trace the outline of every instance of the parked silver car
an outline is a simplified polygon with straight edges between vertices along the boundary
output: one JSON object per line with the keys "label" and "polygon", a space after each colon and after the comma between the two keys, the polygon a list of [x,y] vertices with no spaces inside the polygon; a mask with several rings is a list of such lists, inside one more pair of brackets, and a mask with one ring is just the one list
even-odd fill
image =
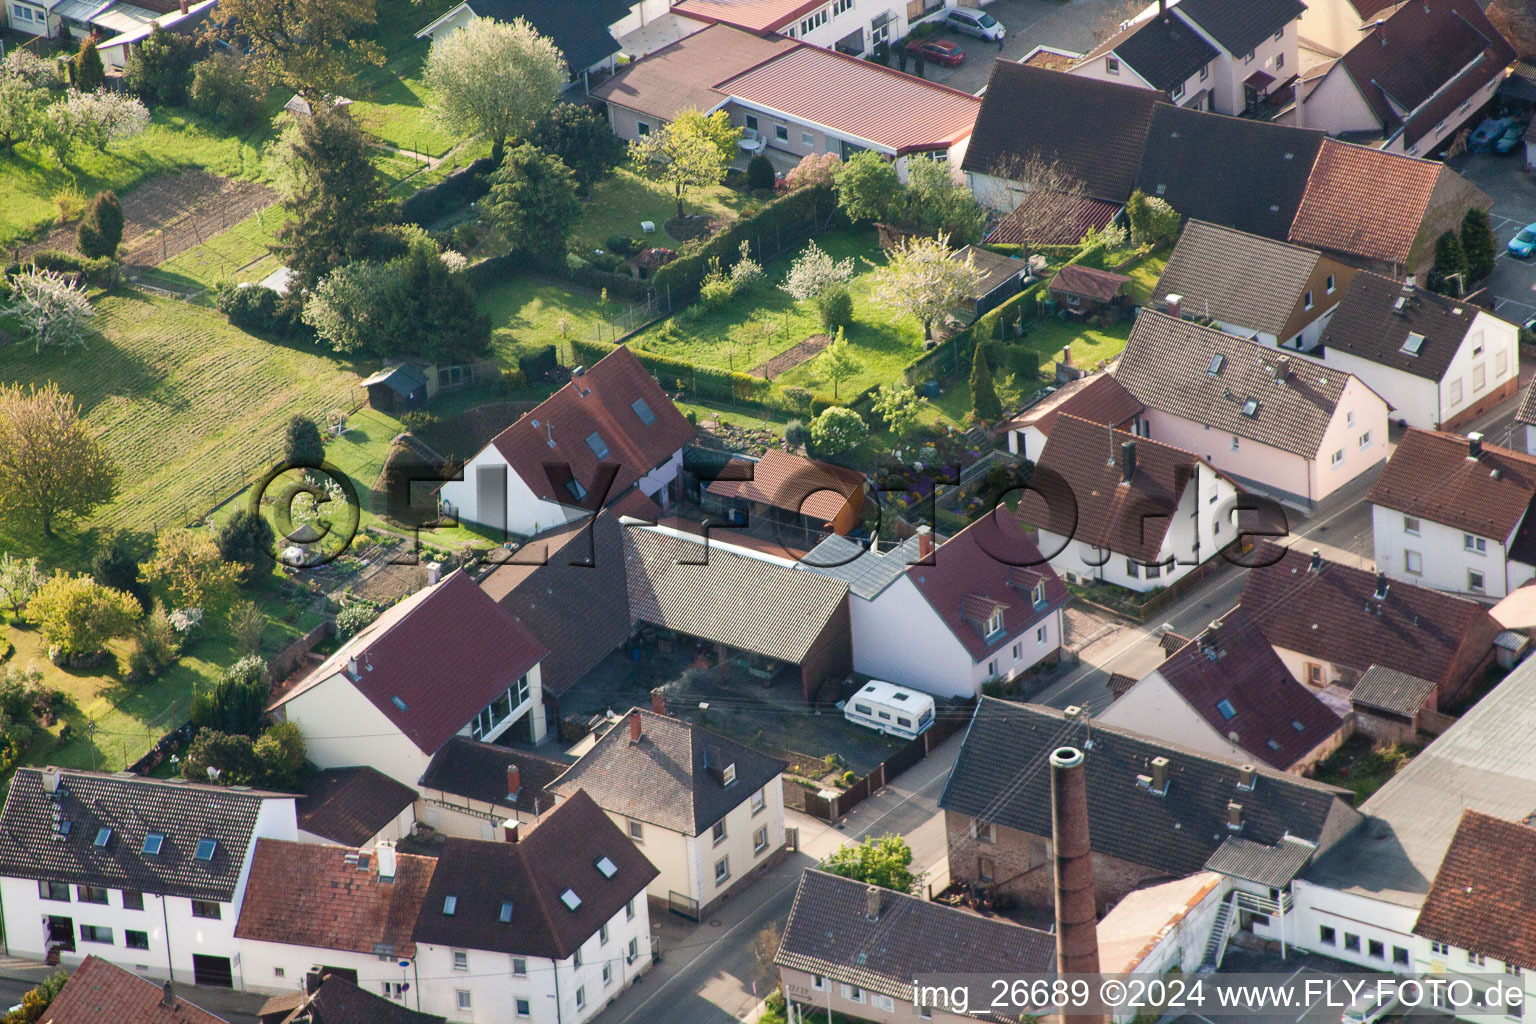
{"label": "parked silver car", "polygon": [[990,14],[976,9],[957,7],[949,10],[945,19],[948,26],[959,33],[971,35],[998,42],[1006,37],[1006,28]]}

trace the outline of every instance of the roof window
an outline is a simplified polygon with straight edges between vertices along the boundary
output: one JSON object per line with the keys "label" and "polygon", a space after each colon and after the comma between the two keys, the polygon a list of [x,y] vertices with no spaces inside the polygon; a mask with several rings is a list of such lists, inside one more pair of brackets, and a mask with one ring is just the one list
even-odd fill
{"label": "roof window", "polygon": [[605,855],[601,857],[594,862],[597,869],[605,878],[612,878],[617,872],[617,867],[611,859]]}
{"label": "roof window", "polygon": [[571,888],[566,888],[560,894],[560,899],[569,910],[573,912],[577,910],[583,904],[581,899]]}
{"label": "roof window", "polygon": [[510,923],[512,919],[514,904],[512,900],[508,899],[502,901],[499,912],[498,919],[501,923]]}
{"label": "roof window", "polygon": [[164,833],[151,832],[146,834],[141,850],[142,854],[154,856],[161,852],[165,838]]}
{"label": "roof window", "polygon": [[1234,706],[1226,699],[1222,699],[1215,704],[1217,709],[1224,719],[1229,720],[1235,717],[1236,712]]}
{"label": "roof window", "polygon": [[1418,356],[1421,352],[1426,340],[1424,336],[1415,332],[1410,332],[1401,349],[1404,353],[1414,356]]}
{"label": "roof window", "polygon": [[113,830],[109,827],[102,827],[97,830],[95,838],[93,841],[93,846],[99,848],[105,848],[110,841]]}
{"label": "roof window", "polygon": [[644,425],[648,426],[654,422],[656,418],[654,413],[643,398],[638,398],[630,405]]}
{"label": "roof window", "polygon": [[1212,357],[1206,372],[1210,375],[1219,375],[1224,365],[1225,359],[1223,354],[1217,353]]}
{"label": "roof window", "polygon": [[443,906],[443,912],[444,916],[454,916],[457,904],[457,895],[450,894],[445,896]]}
{"label": "roof window", "polygon": [[209,862],[213,859],[219,843],[216,839],[206,838],[199,841],[196,847],[194,857],[200,861]]}
{"label": "roof window", "polygon": [[1245,417],[1252,418],[1256,417],[1258,409],[1258,400],[1249,397],[1245,402],[1242,408],[1242,413]]}
{"label": "roof window", "polygon": [[598,433],[594,431],[585,438],[586,442],[588,446],[599,459],[606,458],[609,454],[609,448]]}
{"label": "roof window", "polygon": [[391,703],[403,712],[408,710],[408,704],[398,695],[391,696]]}

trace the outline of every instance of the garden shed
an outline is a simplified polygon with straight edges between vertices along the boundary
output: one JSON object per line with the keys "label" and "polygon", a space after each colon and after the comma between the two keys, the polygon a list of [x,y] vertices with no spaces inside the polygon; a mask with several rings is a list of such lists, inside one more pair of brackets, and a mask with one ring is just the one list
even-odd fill
{"label": "garden shed", "polygon": [[1075,313],[1091,313],[1124,307],[1129,301],[1129,286],[1132,280],[1128,276],[1079,264],[1067,264],[1059,270],[1048,286],[1050,297],[1062,308]]}
{"label": "garden shed", "polygon": [[367,392],[369,405],[373,408],[386,413],[398,413],[420,408],[425,405],[435,388],[429,388],[429,379],[426,370],[421,366],[408,363],[402,363],[384,368],[363,381],[362,385]]}
{"label": "garden shed", "polygon": [[965,311],[968,320],[973,321],[995,308],[1022,290],[1022,282],[1028,271],[1028,261],[1003,255],[975,246],[967,245],[954,253],[951,258],[962,262],[970,258],[982,275],[972,296],[970,306]]}

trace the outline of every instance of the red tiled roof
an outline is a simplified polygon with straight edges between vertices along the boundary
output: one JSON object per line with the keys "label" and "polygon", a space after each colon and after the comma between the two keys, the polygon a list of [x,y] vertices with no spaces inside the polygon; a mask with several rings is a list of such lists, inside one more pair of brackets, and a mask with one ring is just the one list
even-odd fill
{"label": "red tiled roof", "polygon": [[[1221,618],[1215,631],[1207,630],[1168,657],[1156,670],[1168,683],[1220,736],[1237,736],[1233,743],[1276,769],[1287,770],[1340,728],[1341,719],[1292,676],[1247,611],[1240,605]],[[1224,702],[1234,712],[1229,718],[1218,706]]]}
{"label": "red tiled roof", "polygon": [[749,103],[762,105],[794,118],[893,149],[897,154],[946,148],[971,135],[981,102],[969,94],[835,51],[806,44],[714,86],[719,92]]}
{"label": "red tiled roof", "polygon": [[[422,591],[388,611],[272,705],[284,704],[340,673],[423,752],[431,754],[547,655],[546,647],[461,571],[457,571],[436,585]],[[360,669],[355,679],[346,672],[349,659],[356,657]]]}
{"label": "red tiled roof", "polygon": [[1374,484],[1366,500],[1390,509],[1503,542],[1508,539],[1525,516],[1536,494],[1536,457],[1485,444],[1478,459],[1469,458],[1469,439],[1453,433],[1408,429]]}
{"label": "red tiled roof", "polygon": [[[1069,592],[1034,544],[1006,511],[981,517],[934,550],[932,564],[913,564],[905,574],[976,662],[1051,615],[1069,600]],[[991,637],[983,635],[987,618],[997,606],[1003,609],[1003,629]],[[1045,584],[1045,602],[1037,606],[1033,601],[1033,586],[1042,580]]]}
{"label": "red tiled roof", "polygon": [[1079,295],[1101,302],[1109,302],[1119,295],[1131,279],[1124,275],[1079,264],[1066,264],[1058,271],[1049,284],[1049,290]]}
{"label": "red tiled roof", "polygon": [[670,121],[687,109],[710,111],[726,99],[713,88],[715,84],[796,47],[796,41],[779,36],[761,37],[725,24],[716,24],[678,40],[624,67],[592,91],[593,97]]}
{"label": "red tiled roof", "polygon": [[1106,426],[1122,426],[1143,410],[1144,406],[1128,391],[1112,373],[1101,372],[1065,385],[1054,394],[1036,405],[1025,410],[1007,424],[1007,429],[1019,429],[1033,425],[1048,437],[1058,415],[1066,414]]}
{"label": "red tiled roof", "polygon": [[719,497],[737,499],[770,506],[824,521],[831,521],[842,511],[849,499],[861,491],[867,479],[859,471],[815,461],[770,448],[753,464],[753,480],[714,480],[707,487],[708,492]]}
{"label": "red tiled roof", "polygon": [[79,965],[41,1018],[42,1024],[227,1024],[224,1018],[218,1017],[176,995],[173,1006],[168,1008],[161,1005],[165,993],[162,985],[149,981],[98,957],[89,956]]}
{"label": "red tiled roof", "polygon": [[388,947],[390,956],[413,957],[415,953],[412,931],[437,863],[432,857],[398,853],[394,881],[380,879],[376,853],[335,845],[259,839],[235,933],[237,938],[303,946],[318,949],[382,955],[381,948]]}
{"label": "red tiled roof", "polygon": [[1342,665],[1362,673],[1376,664],[1436,681],[1440,700],[1451,700],[1464,682],[1483,664],[1501,627],[1478,602],[1396,580],[1390,582],[1386,601],[1374,600],[1377,581],[1374,573],[1323,559],[1319,572],[1310,572],[1307,552],[1263,543],[1252,557],[1258,567],[1248,572],[1241,600],[1272,645],[1316,659]]}
{"label": "red tiled roof", "polygon": [[1120,212],[1121,205],[1081,195],[1077,196],[1037,189],[1028,193],[1016,208],[1003,219],[986,239],[990,244],[1076,244],[1091,230],[1100,231]]}
{"label": "red tiled roof", "polygon": [[[1203,461],[1193,453],[1067,414],[1059,414],[1037,466],[1051,471],[1068,487],[1068,494],[1052,494],[1049,504],[1035,489],[1026,492],[1018,505],[1021,521],[1147,563],[1156,561],[1174,511]],[[1122,444],[1136,443],[1136,472],[1130,484],[1121,484]],[[1050,487],[1038,473],[1034,482],[1041,487]]]}
{"label": "red tiled roof", "polygon": [[[673,455],[692,438],[694,430],[629,349],[620,346],[502,432],[491,442],[521,479],[540,497],[575,505],[575,498],[562,487],[557,490],[545,468],[546,463],[566,463],[575,479],[591,490],[600,461],[618,464],[618,473],[606,497],[616,498],[647,473]],[[642,400],[654,419],[648,425],[633,405]],[[601,460],[588,440],[594,434],[607,451]]]}
{"label": "red tiled roof", "polygon": [[1501,819],[1469,809],[1462,817],[1412,930],[1419,936],[1491,957],[1529,970],[1536,969],[1536,829],[1526,823]]}
{"label": "red tiled roof", "polygon": [[772,32],[788,25],[823,5],[824,0],[683,0],[673,5],[673,12],[700,21],[728,24],[752,32]]}
{"label": "red tiled roof", "polygon": [[1319,151],[1289,233],[1291,242],[1388,262],[1406,263],[1444,166],[1439,163],[1325,139]]}

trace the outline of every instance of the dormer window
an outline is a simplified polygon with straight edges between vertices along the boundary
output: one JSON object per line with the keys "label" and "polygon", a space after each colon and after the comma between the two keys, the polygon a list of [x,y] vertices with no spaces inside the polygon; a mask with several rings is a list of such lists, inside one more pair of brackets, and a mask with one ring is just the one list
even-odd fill
{"label": "dormer window", "polygon": [[995,608],[989,617],[987,623],[987,635],[990,636],[1001,632],[1004,627],[1004,612],[1002,608]]}
{"label": "dormer window", "polygon": [[561,901],[570,911],[574,912],[579,909],[582,904],[581,898],[571,888],[567,888],[561,892],[559,897]]}
{"label": "dormer window", "polygon": [[733,784],[736,780],[736,767],[734,763],[730,763],[725,766],[722,772],[722,785],[727,786]]}
{"label": "dormer window", "polygon": [[1035,605],[1043,605],[1046,601],[1046,586],[1044,580],[1035,585],[1032,595],[1032,600]]}

